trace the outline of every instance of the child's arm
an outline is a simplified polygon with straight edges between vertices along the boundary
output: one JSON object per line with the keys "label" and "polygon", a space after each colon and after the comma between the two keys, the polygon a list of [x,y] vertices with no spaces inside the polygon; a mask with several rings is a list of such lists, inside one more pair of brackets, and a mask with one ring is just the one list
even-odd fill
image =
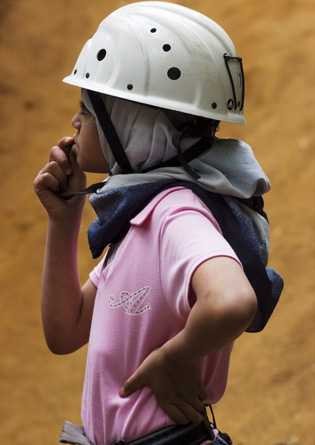
{"label": "child's arm", "polygon": [[123,386],[120,392],[120,396],[125,396],[144,386],[150,386],[161,408],[177,423],[197,422],[202,420],[200,413],[203,407],[202,401],[206,399],[207,394],[202,382],[199,363],[201,357],[227,346],[240,336],[249,325],[256,311],[257,305],[256,296],[241,267],[235,260],[227,257],[218,257],[206,261],[197,268],[192,279],[192,287],[196,295],[197,300],[191,311],[184,329],[176,336],[161,347],[151,353],[138,369]]}
{"label": "child's arm", "polygon": [[43,168],[34,181],[34,188],[48,215],[47,239],[42,283],[41,302],[43,327],[48,346],[54,352],[59,354],[70,353],[82,346],[88,341],[89,331],[96,289],[94,285],[89,281],[81,288],[79,279],[77,261],[77,245],[82,213],[85,201],[84,197],[78,196],[68,200],[58,197],[55,192],[68,190],[67,192],[84,188],[86,182],[85,175],[77,165],[75,156],[70,152],[69,159],[63,150],[72,142],[72,138],[63,138],[51,151],[48,164]]}

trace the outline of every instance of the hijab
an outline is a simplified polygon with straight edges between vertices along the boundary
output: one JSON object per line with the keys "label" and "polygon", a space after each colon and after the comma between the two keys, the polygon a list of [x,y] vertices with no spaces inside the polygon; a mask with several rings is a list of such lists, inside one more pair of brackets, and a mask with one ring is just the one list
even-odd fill
{"label": "hijab", "polygon": [[[123,174],[112,153],[98,119],[95,113],[86,90],[82,89],[82,99],[86,107],[96,118],[97,128],[103,152],[110,169],[110,177],[97,192],[97,196],[114,189],[148,183],[173,180],[194,182],[204,189],[213,192],[245,199],[255,196],[260,196],[269,191],[270,183],[255,158],[251,146],[241,141],[233,139],[221,139],[214,137],[208,150],[190,162],[189,166],[199,175],[199,179],[192,178],[182,166],[168,167],[158,167],[162,163],[177,156],[177,143],[181,139],[181,151],[185,151],[197,143],[200,138],[188,136],[183,138],[185,123],[191,122],[193,116],[182,113],[165,110],[111,96],[100,94],[103,102],[109,114],[122,145],[133,169],[133,174]],[[153,166],[158,166],[152,170],[146,171]]]}

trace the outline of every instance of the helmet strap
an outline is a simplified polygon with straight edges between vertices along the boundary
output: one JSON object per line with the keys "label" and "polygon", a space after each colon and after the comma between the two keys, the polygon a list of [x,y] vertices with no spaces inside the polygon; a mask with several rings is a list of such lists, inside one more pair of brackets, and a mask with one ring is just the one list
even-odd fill
{"label": "helmet strap", "polygon": [[[188,137],[194,137],[198,138],[202,137],[202,140],[209,140],[209,134],[212,139],[215,132],[215,128],[217,127],[218,121],[207,119],[200,117],[195,117],[194,121],[186,124],[186,128],[182,132],[181,136],[176,144],[177,154],[180,164],[189,175],[195,180],[200,179],[200,175],[189,166],[188,163],[187,158],[184,154],[181,149],[181,144],[182,140]],[[196,146],[199,145],[197,142]],[[211,146],[211,143],[208,145]]]}
{"label": "helmet strap", "polygon": [[96,115],[98,119],[112,152],[115,159],[117,163],[121,168],[124,173],[132,173],[133,171],[131,165],[125,152],[123,148],[114,126],[108,112],[101,98],[99,93],[89,90],[87,90],[88,95]]}
{"label": "helmet strap", "polygon": [[191,168],[188,164],[181,149],[181,145],[182,137],[181,137],[176,145],[177,153],[178,158],[181,166],[183,167],[187,174],[189,174],[192,178],[196,180],[200,179],[200,175]]}

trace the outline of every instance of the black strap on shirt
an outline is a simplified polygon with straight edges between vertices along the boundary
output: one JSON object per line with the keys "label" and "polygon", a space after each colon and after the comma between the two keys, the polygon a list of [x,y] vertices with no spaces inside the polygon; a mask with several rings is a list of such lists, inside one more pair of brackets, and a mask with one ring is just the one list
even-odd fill
{"label": "black strap on shirt", "polygon": [[132,173],[132,168],[127,156],[123,148],[114,126],[99,93],[87,89],[87,92],[99,122],[117,163],[122,169],[124,173]]}

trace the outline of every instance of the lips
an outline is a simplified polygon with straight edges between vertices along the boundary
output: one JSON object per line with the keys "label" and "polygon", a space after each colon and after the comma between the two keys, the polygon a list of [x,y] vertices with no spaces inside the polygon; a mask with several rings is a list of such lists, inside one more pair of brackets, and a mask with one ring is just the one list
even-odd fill
{"label": "lips", "polygon": [[73,143],[72,148],[77,148],[78,146],[77,141],[75,137],[73,137]]}

